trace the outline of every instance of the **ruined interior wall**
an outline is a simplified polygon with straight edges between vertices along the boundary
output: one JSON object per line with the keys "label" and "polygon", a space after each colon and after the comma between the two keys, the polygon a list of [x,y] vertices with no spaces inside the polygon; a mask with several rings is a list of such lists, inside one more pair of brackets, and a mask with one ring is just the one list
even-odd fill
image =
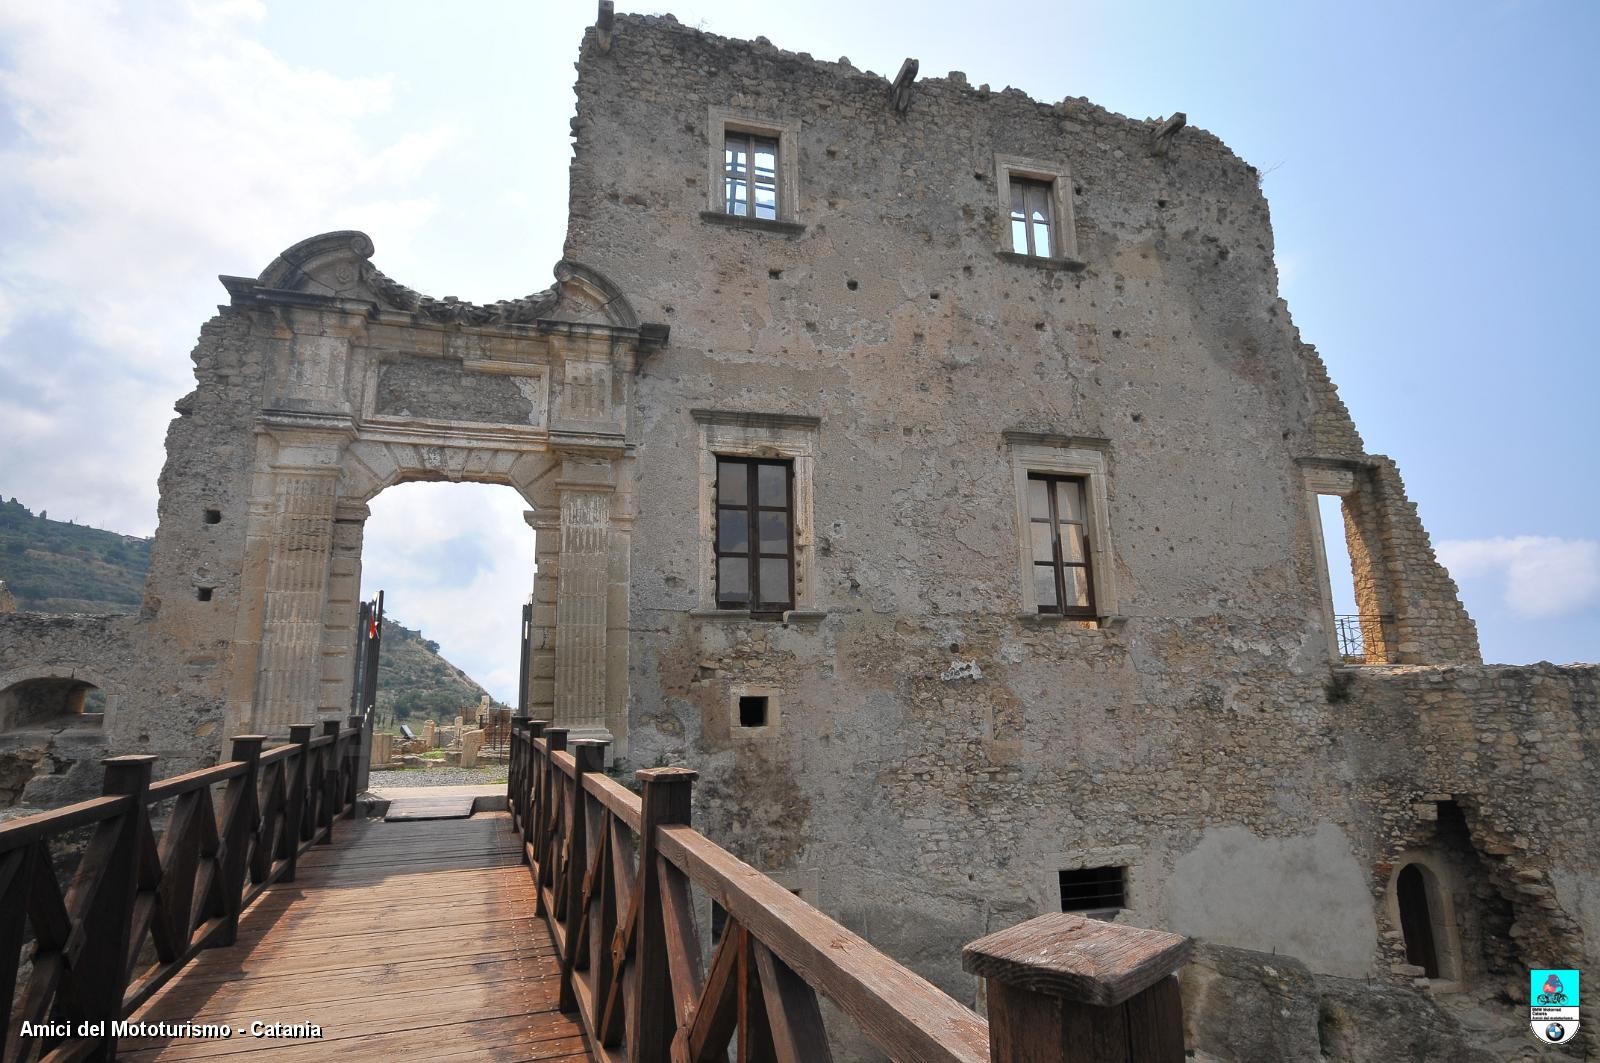
{"label": "ruined interior wall", "polygon": [[[1128,919],[1298,955],[1318,976],[1396,979],[1377,867],[1394,855],[1384,817],[1410,815],[1425,754],[1481,750],[1476,737],[1369,751],[1392,775],[1353,762],[1349,682],[1331,677],[1314,540],[1297,460],[1375,469],[1386,503],[1385,562],[1412,578],[1415,659],[1473,660],[1470,626],[1445,583],[1385,462],[1367,457],[1314,352],[1301,343],[1276,292],[1270,225],[1254,172],[1206,132],[1187,128],[1164,158],[1149,153],[1152,126],[1071,99],[1052,106],[943,78],[917,81],[907,115],[893,113],[885,80],[836,64],[709,36],[664,19],[619,16],[608,52],[587,38],[580,64],[568,252],[609,274],[647,316],[672,323],[672,342],[640,369],[635,440],[641,504],[633,542],[632,765],[685,761],[701,769],[694,815],[711,835],[759,867],[816,884],[809,899],[966,1000],[973,994],[955,959],[965,940],[1056,906],[1056,870],[1107,863],[1129,867]],[[697,611],[704,564],[692,539],[702,492],[694,409],[816,417],[814,614],[780,625]],[[1103,440],[1119,614],[1096,630],[1022,614],[1007,428]],[[712,107],[795,128],[797,227],[758,228],[705,220]],[[994,155],[1039,157],[1071,166],[1081,273],[1040,269],[1003,258]],[[1218,900],[1253,881],[1241,868],[1291,875],[1329,902],[1324,910],[1258,873],[1248,920]],[[744,688],[775,692],[778,725],[742,734],[733,705]],[[1407,695],[1385,727],[1427,727]]]}

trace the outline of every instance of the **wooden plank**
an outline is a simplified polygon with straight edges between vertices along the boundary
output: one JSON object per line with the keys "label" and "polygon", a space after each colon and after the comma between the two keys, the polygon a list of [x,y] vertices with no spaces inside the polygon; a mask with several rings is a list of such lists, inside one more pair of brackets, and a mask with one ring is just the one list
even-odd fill
{"label": "wooden plank", "polygon": [[870,944],[790,893],[784,888],[687,827],[661,827],[656,832],[659,852],[703,887],[736,919],[808,983],[834,1001],[878,1047],[895,1059],[914,1059],[928,1063],[989,1063],[988,1026],[981,1018],[922,978],[877,951]]}
{"label": "wooden plank", "polygon": [[[560,964],[548,930],[532,916],[533,884],[517,861],[520,838],[508,813],[480,826],[475,820],[349,824],[331,850],[310,850],[300,865],[298,881],[271,886],[239,919],[238,945],[203,952],[134,1016],[138,1021],[227,1021],[236,1028],[254,1020],[319,1024],[322,1038],[260,1039],[238,1035],[226,1040],[125,1041],[118,1055],[135,1060],[195,1060],[225,1057],[281,1063],[339,1058],[384,1063],[421,1054],[432,1060],[591,1060],[581,1023],[557,1010]],[[417,912],[419,925],[406,925],[405,913]],[[507,863],[483,868],[486,856]]]}
{"label": "wooden plank", "polygon": [[639,797],[622,785],[602,774],[596,773],[584,776],[584,788],[636,834],[640,831],[642,813]]}
{"label": "wooden plank", "polygon": [[8,852],[77,828],[101,822],[119,816],[129,802],[129,797],[119,795],[98,797],[53,810],[22,817],[0,824],[0,853]]}
{"label": "wooden plank", "polygon": [[760,943],[754,942],[752,950],[761,985],[777,1063],[831,1063],[831,1051],[815,991]]}
{"label": "wooden plank", "polygon": [[1169,976],[1123,1004],[1127,1017],[1129,1056],[1131,1063],[1182,1063],[1185,1056],[1181,990],[1176,976]]}

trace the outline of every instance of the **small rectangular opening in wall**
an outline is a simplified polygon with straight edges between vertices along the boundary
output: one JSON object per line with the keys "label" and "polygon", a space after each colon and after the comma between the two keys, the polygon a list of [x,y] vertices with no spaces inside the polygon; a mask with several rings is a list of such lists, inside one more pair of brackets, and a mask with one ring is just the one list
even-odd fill
{"label": "small rectangular opening in wall", "polygon": [[741,727],[753,728],[766,726],[768,722],[768,697],[764,695],[741,695],[739,699],[739,723]]}
{"label": "small rectangular opening in wall", "polygon": [[213,596],[213,587],[199,587],[196,591],[197,600],[203,602],[208,602],[212,600]]}
{"label": "small rectangular opening in wall", "polygon": [[1125,868],[1121,866],[1105,866],[1091,868],[1065,869],[1058,871],[1062,911],[1109,919],[1125,906]]}
{"label": "small rectangular opening in wall", "polygon": [[222,517],[220,509],[208,508],[204,510],[204,522],[209,525],[220,524]]}

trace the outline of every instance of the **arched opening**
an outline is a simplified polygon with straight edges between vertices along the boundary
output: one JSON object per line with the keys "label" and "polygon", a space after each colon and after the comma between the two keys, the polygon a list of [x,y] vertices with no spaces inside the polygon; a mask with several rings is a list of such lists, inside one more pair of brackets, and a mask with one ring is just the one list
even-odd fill
{"label": "arched opening", "polygon": [[1396,891],[1407,962],[1423,969],[1428,978],[1441,978],[1439,955],[1434,936],[1434,916],[1430,905],[1428,883],[1422,865],[1412,863],[1402,868],[1396,880]]}
{"label": "arched opening", "polygon": [[[410,482],[387,488],[371,499],[362,538],[361,593],[366,600],[383,590],[385,620],[378,674],[375,732],[394,736],[392,742],[375,742],[375,752],[392,750],[416,767],[413,757],[425,757],[428,767],[497,768],[506,742],[493,739],[504,730],[494,724],[520,703],[523,608],[534,586],[535,534],[524,517],[529,505],[515,488],[478,483]],[[432,748],[407,750],[402,724]],[[374,760],[378,772],[390,765]]]}
{"label": "arched opening", "polygon": [[0,731],[27,730],[60,730],[72,728],[99,728],[104,718],[105,697],[102,691],[87,680],[73,676],[41,676],[14,682],[0,691]]}

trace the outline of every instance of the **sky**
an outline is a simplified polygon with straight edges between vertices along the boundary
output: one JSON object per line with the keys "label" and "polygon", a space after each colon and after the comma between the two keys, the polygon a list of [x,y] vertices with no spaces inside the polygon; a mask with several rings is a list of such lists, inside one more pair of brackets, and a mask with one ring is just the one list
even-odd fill
{"label": "sky", "polygon": [[[995,10],[964,3],[875,4],[832,1],[802,4],[675,3],[681,22],[891,74],[911,55],[927,77],[962,69],[974,84],[1013,85],[1046,102],[1079,95],[1137,119],[1182,111],[1261,169],[1274,220],[1281,287],[1303,336],[1318,347],[1370,450],[1395,457],[1440,556],[1457,580],[1490,662],[1600,659],[1599,361],[1589,319],[1600,218],[1592,199],[1600,152],[1585,125],[1600,98],[1600,5],[1574,0],[1380,4],[1108,2],[1037,4],[1023,33]],[[137,535],[153,532],[165,424],[194,381],[188,357],[200,325],[224,298],[217,274],[257,274],[284,248],[311,234],[352,227],[373,236],[379,268],[417,291],[486,303],[544,289],[562,248],[576,48],[595,5],[473,2],[74,2],[0,4],[0,492],[56,516]],[[374,500],[363,581],[501,699],[515,698],[517,606],[530,584],[532,535],[509,488],[406,484]]]}

